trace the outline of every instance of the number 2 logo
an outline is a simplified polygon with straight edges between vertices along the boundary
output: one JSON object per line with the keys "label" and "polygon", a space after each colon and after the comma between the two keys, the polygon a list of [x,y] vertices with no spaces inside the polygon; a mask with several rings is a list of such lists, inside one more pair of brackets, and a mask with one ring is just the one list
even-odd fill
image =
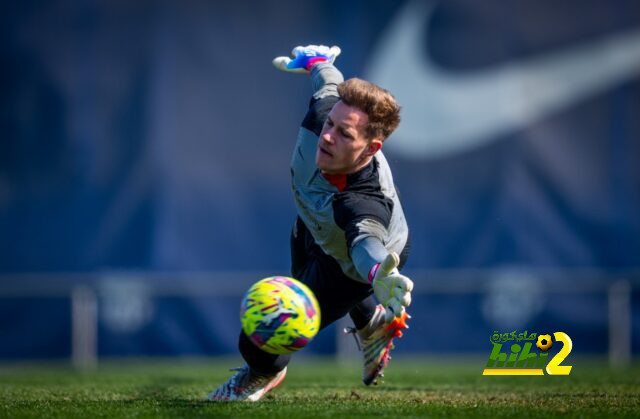
{"label": "number 2 logo", "polygon": [[572,342],[570,338],[566,333],[562,332],[554,332],[554,338],[558,341],[563,343],[563,347],[549,362],[546,367],[547,374],[552,375],[569,375],[572,368],[572,366],[563,365],[559,365],[565,360],[572,350]]}

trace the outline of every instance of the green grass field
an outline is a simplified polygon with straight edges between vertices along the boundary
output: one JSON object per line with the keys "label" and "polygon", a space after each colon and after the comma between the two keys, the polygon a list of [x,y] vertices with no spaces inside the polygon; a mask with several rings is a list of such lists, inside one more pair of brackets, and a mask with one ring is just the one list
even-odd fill
{"label": "green grass field", "polygon": [[188,360],[133,360],[101,362],[99,369],[89,372],[77,372],[67,366],[51,364],[5,364],[0,366],[0,417],[14,418],[21,417],[243,417],[286,418],[317,417],[348,418],[368,416],[396,418],[401,417],[452,416],[520,416],[549,418],[556,416],[640,416],[640,364],[618,371],[611,370],[602,361],[572,359],[573,370],[569,376],[511,377],[489,377],[480,375],[487,358],[405,359],[397,355],[389,367],[383,384],[368,389],[361,384],[359,367],[356,363],[340,364],[329,360],[295,359],[283,384],[259,403],[213,403],[202,400],[210,390],[229,376],[228,368],[239,365],[237,360],[222,359]]}

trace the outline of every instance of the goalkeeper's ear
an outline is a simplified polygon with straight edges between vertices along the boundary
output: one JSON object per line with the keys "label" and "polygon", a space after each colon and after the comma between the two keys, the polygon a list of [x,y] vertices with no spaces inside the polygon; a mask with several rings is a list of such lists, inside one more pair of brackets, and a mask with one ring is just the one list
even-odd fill
{"label": "goalkeeper's ear", "polygon": [[373,138],[375,139],[371,140],[367,147],[364,151],[365,156],[372,156],[379,151],[382,147],[383,142],[379,139],[377,138]]}

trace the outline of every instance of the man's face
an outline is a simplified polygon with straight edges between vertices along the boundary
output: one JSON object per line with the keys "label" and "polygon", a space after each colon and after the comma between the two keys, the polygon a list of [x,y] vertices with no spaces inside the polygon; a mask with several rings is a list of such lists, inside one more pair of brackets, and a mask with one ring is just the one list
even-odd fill
{"label": "man's face", "polygon": [[368,120],[368,116],[357,108],[346,105],[341,101],[335,104],[330,112],[321,132],[316,153],[316,165],[323,173],[332,174],[347,174],[355,172],[367,165],[371,157],[380,149],[382,142],[377,139],[370,140],[366,138],[364,130]]}

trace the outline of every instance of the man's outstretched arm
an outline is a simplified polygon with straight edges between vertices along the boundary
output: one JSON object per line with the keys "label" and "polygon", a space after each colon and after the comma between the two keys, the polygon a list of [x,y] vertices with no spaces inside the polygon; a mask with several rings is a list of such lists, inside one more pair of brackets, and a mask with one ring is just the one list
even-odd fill
{"label": "man's outstretched arm", "polygon": [[295,47],[292,52],[293,58],[281,56],[273,59],[273,65],[279,70],[292,73],[310,74],[313,94],[310,102],[308,111],[301,126],[319,136],[328,114],[335,103],[339,100],[337,87],[344,79],[342,73],[332,64],[341,51],[339,47],[330,47],[319,45],[310,45]]}

